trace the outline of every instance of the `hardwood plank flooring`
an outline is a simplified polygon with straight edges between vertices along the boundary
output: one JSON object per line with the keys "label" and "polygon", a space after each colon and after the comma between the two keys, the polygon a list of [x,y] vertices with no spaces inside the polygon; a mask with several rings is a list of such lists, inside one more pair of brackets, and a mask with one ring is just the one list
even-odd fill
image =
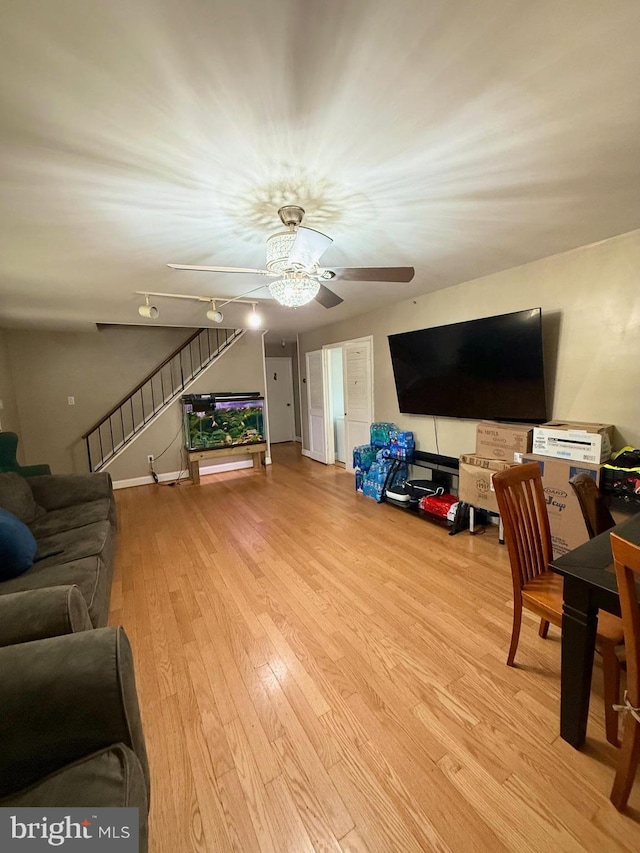
{"label": "hardwood plank flooring", "polygon": [[587,745],[578,753],[558,736],[560,644],[557,630],[545,642],[537,636],[537,621],[525,617],[515,669],[505,667],[513,611],[507,550],[499,546],[495,528],[480,536],[455,535],[419,517],[355,494],[350,473],[303,458],[296,444],[273,447],[274,464],[264,473],[243,470],[203,477],[200,485],[150,486],[118,491],[119,537],[110,621],[124,625],[134,649],[138,690],[152,773],[151,844],[152,852],[233,851],[240,853],[379,853],[500,851],[637,851],[640,847],[640,781],[633,791],[628,815],[619,815],[608,800],[617,752],[605,741],[601,671],[595,667]]}

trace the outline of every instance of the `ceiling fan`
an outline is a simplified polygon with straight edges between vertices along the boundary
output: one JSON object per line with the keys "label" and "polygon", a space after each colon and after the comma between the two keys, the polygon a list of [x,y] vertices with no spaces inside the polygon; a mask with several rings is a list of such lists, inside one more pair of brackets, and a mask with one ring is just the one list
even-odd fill
{"label": "ceiling fan", "polygon": [[410,282],[415,274],[414,267],[324,267],[319,264],[320,259],[332,242],[331,238],[315,230],[301,225],[305,211],[297,205],[285,205],[278,210],[279,217],[288,230],[271,235],[266,242],[266,269],[168,264],[172,269],[212,272],[255,274],[277,279],[267,285],[271,296],[286,307],[301,307],[314,299],[326,308],[331,308],[343,303],[343,299],[327,287],[323,282],[333,280],[397,282]]}

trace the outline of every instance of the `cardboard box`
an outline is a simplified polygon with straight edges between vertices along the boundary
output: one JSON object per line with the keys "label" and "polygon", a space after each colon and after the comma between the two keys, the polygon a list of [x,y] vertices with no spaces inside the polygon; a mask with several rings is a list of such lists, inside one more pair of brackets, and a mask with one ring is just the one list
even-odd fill
{"label": "cardboard box", "polygon": [[458,495],[459,499],[476,507],[497,513],[498,509],[492,478],[495,473],[514,466],[516,463],[498,459],[487,459],[474,454],[465,454],[460,457]]}
{"label": "cardboard box", "polygon": [[522,454],[531,452],[533,432],[533,424],[507,424],[488,421],[483,421],[478,424],[476,431],[476,455],[487,459],[500,459],[518,463],[522,461]]}
{"label": "cardboard box", "polygon": [[532,452],[536,454],[581,462],[596,464],[607,461],[611,457],[614,425],[594,423],[584,423],[556,420],[546,423],[534,429]]}
{"label": "cardboard box", "polygon": [[547,505],[547,509],[550,525],[553,550],[553,556],[558,557],[587,541],[589,537],[578,501],[568,480],[577,474],[586,472],[599,484],[603,466],[599,464],[578,463],[540,455],[529,454],[523,458],[523,462],[536,462],[540,465]]}
{"label": "cardboard box", "polygon": [[478,467],[488,469],[494,472],[506,470],[508,468],[513,467],[514,464],[519,464],[512,461],[486,458],[475,454],[468,453],[460,455],[459,462]]}

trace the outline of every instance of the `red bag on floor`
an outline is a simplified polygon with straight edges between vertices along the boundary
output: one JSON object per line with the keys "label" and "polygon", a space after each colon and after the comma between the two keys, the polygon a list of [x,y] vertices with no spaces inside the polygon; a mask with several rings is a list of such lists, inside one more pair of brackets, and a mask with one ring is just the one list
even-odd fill
{"label": "red bag on floor", "polygon": [[458,502],[458,498],[450,494],[446,493],[445,494],[426,496],[422,497],[419,502],[419,509],[429,514],[446,520],[451,507]]}

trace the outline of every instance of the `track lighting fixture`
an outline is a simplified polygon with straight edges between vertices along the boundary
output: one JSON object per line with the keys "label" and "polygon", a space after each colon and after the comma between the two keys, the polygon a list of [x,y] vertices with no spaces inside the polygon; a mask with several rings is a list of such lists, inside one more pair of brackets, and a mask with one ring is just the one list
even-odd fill
{"label": "track lighting fixture", "polygon": [[224,320],[223,315],[219,310],[216,309],[215,299],[211,299],[212,308],[206,312],[207,318],[213,322],[220,323]]}
{"label": "track lighting fixture", "polygon": [[149,319],[155,319],[159,316],[159,312],[158,308],[150,304],[149,295],[145,293],[145,305],[140,306],[138,310],[140,315]]}
{"label": "track lighting fixture", "polygon": [[145,303],[138,309],[141,316],[151,319],[156,319],[159,315],[158,308],[150,304],[150,297],[158,298],[184,300],[210,304],[210,308],[206,312],[206,316],[209,321],[219,324],[223,322],[224,316],[220,309],[228,305],[245,304],[253,307],[246,319],[246,323],[249,327],[256,328],[260,327],[263,321],[262,317],[256,310],[259,303],[251,299],[242,298],[246,296],[251,295],[253,291],[240,297],[233,297],[226,299],[222,297],[215,297],[199,295],[170,293],[137,291],[136,295],[144,297]]}

